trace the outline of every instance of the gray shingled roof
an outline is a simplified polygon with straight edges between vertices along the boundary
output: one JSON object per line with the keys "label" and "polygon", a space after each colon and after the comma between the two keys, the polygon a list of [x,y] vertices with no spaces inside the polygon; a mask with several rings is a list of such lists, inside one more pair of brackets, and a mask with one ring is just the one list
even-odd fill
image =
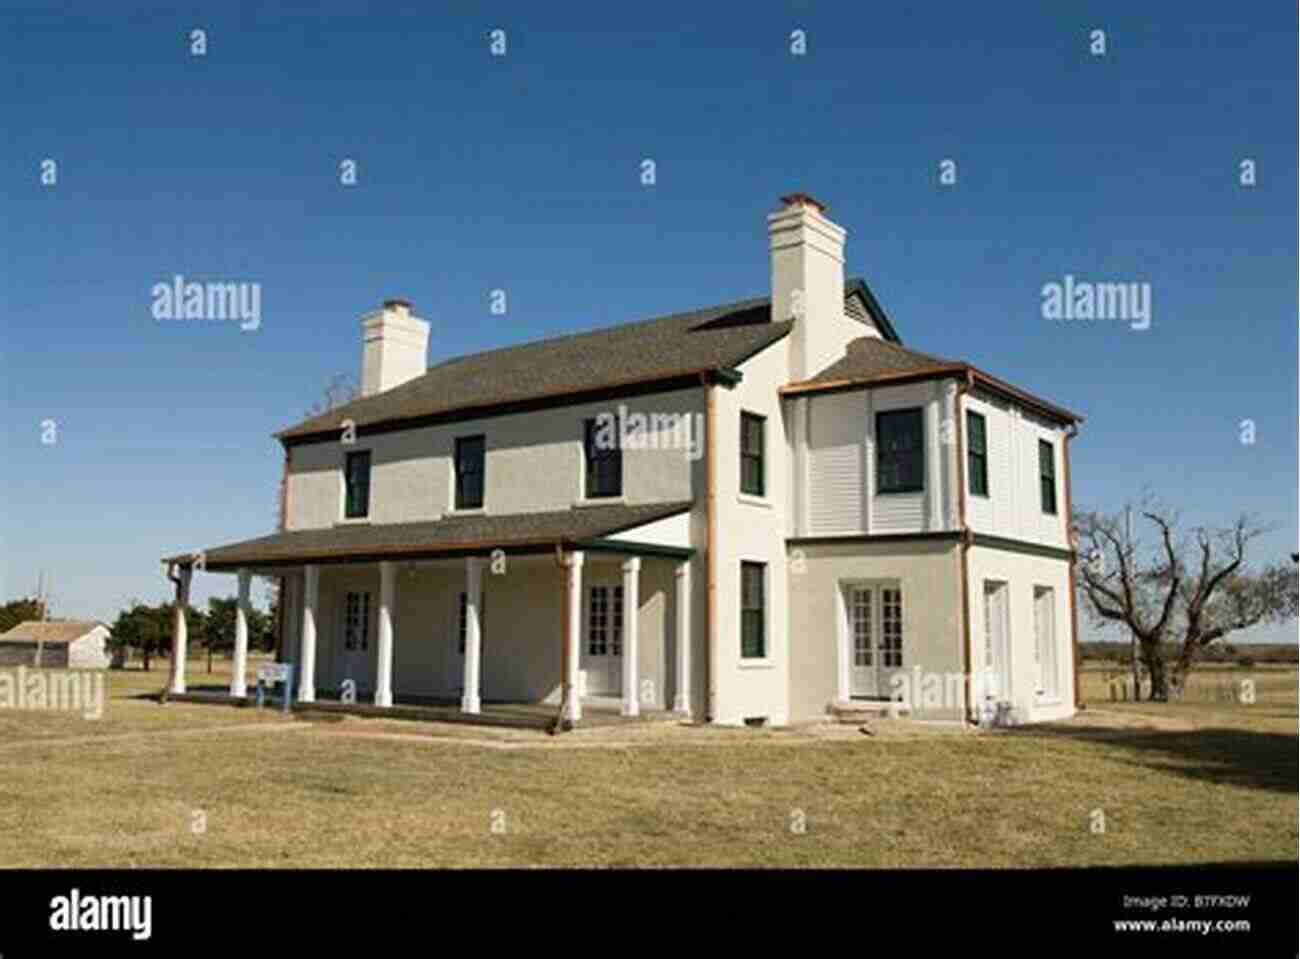
{"label": "gray shingled roof", "polygon": [[[733,367],[790,332],[791,322],[771,322],[769,297],[762,297],[455,358],[434,365],[422,376],[393,389],[351,402],[276,433],[285,440],[339,430],[345,418],[362,428],[385,422],[534,400]],[[861,278],[846,282],[846,302],[857,295],[888,337],[897,337]]]}
{"label": "gray shingled roof", "polygon": [[822,370],[805,382],[815,383],[848,380],[866,380],[879,376],[925,371],[947,366],[961,366],[960,361],[943,358],[911,349],[879,338],[865,337],[851,341],[847,346],[845,356]]}
{"label": "gray shingled roof", "polygon": [[[345,524],[327,528],[281,532],[204,551],[204,566],[210,570],[352,558],[400,558],[420,555],[455,554],[459,551],[483,552],[529,546],[546,546],[559,542],[569,544],[603,537],[689,510],[692,503],[684,501],[664,504],[591,506],[551,512],[449,517],[434,521],[388,524]],[[194,558],[190,553],[164,558],[168,562],[188,562]]]}

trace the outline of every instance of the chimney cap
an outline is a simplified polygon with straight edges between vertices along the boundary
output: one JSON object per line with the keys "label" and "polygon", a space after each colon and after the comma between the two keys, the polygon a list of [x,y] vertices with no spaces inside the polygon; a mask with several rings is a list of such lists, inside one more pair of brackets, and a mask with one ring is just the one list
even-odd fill
{"label": "chimney cap", "polygon": [[383,306],[385,309],[398,308],[404,308],[409,312],[412,306],[411,301],[403,298],[390,298],[383,301]]}
{"label": "chimney cap", "polygon": [[781,197],[780,199],[785,206],[808,205],[815,207],[821,213],[825,213],[827,209],[826,205],[809,194],[801,191],[796,191]]}

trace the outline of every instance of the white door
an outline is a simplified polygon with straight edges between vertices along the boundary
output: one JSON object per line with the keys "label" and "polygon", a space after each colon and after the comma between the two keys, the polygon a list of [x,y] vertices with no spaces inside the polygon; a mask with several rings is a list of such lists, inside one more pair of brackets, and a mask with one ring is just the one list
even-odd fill
{"label": "white door", "polygon": [[373,628],[371,594],[367,592],[348,592],[344,595],[340,618],[341,631],[337,661],[337,678],[341,688],[345,681],[352,680],[354,692],[373,691],[373,670],[372,635]]}
{"label": "white door", "polygon": [[623,589],[621,585],[597,585],[588,587],[586,610],[586,626],[580,666],[586,677],[585,694],[596,696],[620,696],[622,691],[622,641]]}
{"label": "white door", "polygon": [[869,698],[889,698],[892,692],[891,678],[904,668],[902,592],[899,587],[868,585],[850,585],[845,591],[850,663],[850,696]]}
{"label": "white door", "polygon": [[984,652],[981,682],[982,699],[989,708],[995,708],[997,703],[1011,701],[1009,650],[1009,585],[1004,581],[984,581]]}
{"label": "white door", "polygon": [[849,586],[845,592],[845,597],[850,647],[850,694],[855,697],[874,698],[879,696],[877,665],[875,610],[875,590],[869,587]]}

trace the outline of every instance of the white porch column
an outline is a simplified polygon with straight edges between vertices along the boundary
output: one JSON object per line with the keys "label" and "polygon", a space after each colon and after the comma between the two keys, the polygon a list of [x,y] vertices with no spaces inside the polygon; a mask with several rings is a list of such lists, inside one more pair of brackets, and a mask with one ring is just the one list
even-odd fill
{"label": "white porch column", "polygon": [[581,584],[584,553],[577,551],[569,554],[567,564],[567,591],[566,600],[568,608],[567,623],[568,633],[567,637],[566,676],[569,697],[565,704],[564,717],[573,723],[581,719],[581,706],[578,688],[582,607],[581,600]]}
{"label": "white porch column", "polygon": [[690,633],[691,615],[690,560],[679,563],[675,571],[676,581],[676,593],[675,597],[677,622],[676,639],[676,668],[675,673],[676,687],[673,708],[676,712],[690,714],[690,651],[691,637]]}
{"label": "white porch column", "polygon": [[181,566],[174,581],[177,585],[174,612],[170,693],[181,694],[186,693],[187,639],[188,641],[186,614],[189,598],[192,573],[192,566]]}
{"label": "white porch column", "polygon": [[249,606],[249,597],[251,577],[250,571],[246,568],[238,570],[238,595],[235,616],[235,626],[234,649],[230,695],[239,698],[245,697],[247,692],[245,675],[247,663]]}
{"label": "white porch column", "polygon": [[388,707],[392,705],[391,677],[392,673],[393,641],[393,624],[396,570],[396,564],[390,561],[380,562],[380,603],[378,613],[377,657],[374,702],[375,706]]}
{"label": "white porch column", "polygon": [[316,655],[316,614],[319,601],[319,566],[307,564],[304,568],[303,604],[300,643],[299,684],[298,699],[302,702],[315,702],[314,674]]}
{"label": "white porch column", "polygon": [[623,586],[622,630],[623,634],[623,670],[622,679],[623,693],[622,716],[639,716],[638,622],[639,618],[639,576],[641,561],[639,557],[631,557],[622,564]]}
{"label": "white porch column", "polygon": [[466,557],[466,631],[464,661],[463,688],[461,712],[477,714],[481,712],[481,626],[480,613],[482,598],[482,560],[477,557]]}

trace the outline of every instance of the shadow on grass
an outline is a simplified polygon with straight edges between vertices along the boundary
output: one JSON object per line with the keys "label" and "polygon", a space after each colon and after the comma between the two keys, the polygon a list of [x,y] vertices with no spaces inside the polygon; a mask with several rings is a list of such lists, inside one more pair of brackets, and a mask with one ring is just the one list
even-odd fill
{"label": "shadow on grass", "polygon": [[1300,764],[1297,751],[1298,737],[1294,734],[1221,727],[1190,730],[1119,729],[1070,725],[1045,724],[1008,730],[1011,735],[1058,738],[1101,745],[1130,753],[1138,765],[1199,780],[1282,793],[1300,792]]}

